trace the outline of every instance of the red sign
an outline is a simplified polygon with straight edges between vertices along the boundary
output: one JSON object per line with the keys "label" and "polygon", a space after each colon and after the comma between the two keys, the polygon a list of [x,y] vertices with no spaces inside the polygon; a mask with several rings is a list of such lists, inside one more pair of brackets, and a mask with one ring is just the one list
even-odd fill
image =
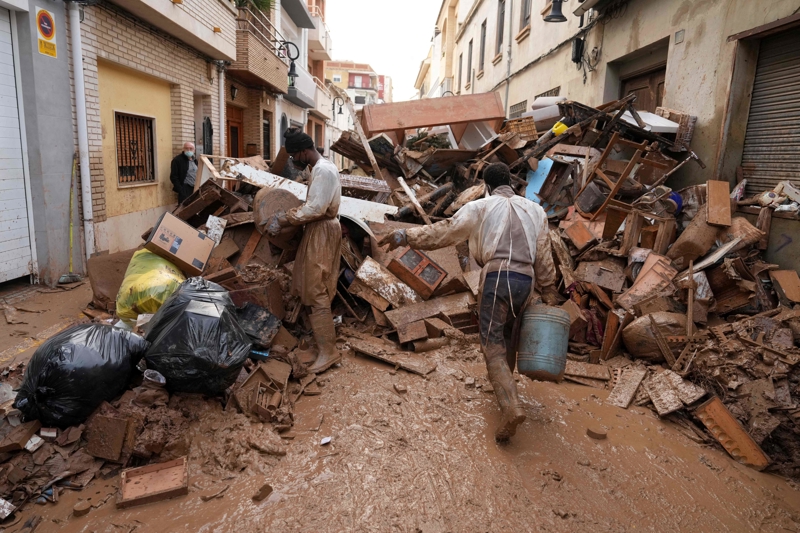
{"label": "red sign", "polygon": [[37,23],[41,36],[46,39],[52,39],[55,33],[55,23],[50,13],[44,10],[40,10],[37,15]]}

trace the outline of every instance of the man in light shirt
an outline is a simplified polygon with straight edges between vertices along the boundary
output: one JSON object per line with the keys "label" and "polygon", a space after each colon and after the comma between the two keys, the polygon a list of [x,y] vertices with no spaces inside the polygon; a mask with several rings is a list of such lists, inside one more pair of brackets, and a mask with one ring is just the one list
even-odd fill
{"label": "man in light shirt", "polygon": [[312,373],[321,373],[342,360],[335,343],[335,332],[331,304],[336,293],[342,237],[338,216],[341,197],[341,187],[338,169],[334,164],[322,157],[315,147],[312,138],[299,130],[287,130],[285,148],[295,165],[301,168],[312,166],[312,175],[305,203],[301,206],[273,216],[266,230],[276,236],[281,228],[288,226],[304,226],[304,233],[296,255],[293,274],[293,292],[300,297],[301,303],[312,310],[309,316],[319,353],[318,358],[308,371]]}
{"label": "man in light shirt", "polygon": [[513,377],[519,340],[519,328],[522,315],[528,303],[542,299],[549,305],[557,304],[558,298],[554,285],[556,277],[549,237],[549,231],[546,213],[539,205],[516,194],[510,185],[510,172],[506,165],[498,163],[487,167],[484,172],[484,182],[490,196],[466,204],[451,218],[432,225],[397,230],[383,238],[379,244],[389,244],[389,250],[402,246],[409,246],[413,249],[430,250],[451,246],[468,240],[470,253],[482,268],[479,303],[480,340],[487,367],[488,375],[502,412],[502,420],[494,435],[498,441],[508,440],[526,418]]}

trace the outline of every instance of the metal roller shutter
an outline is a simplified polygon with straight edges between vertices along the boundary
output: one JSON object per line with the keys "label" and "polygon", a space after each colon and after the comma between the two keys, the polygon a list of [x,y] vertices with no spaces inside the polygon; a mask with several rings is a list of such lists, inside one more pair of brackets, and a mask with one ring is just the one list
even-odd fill
{"label": "metal roller shutter", "polygon": [[779,182],[788,180],[800,185],[800,31],[790,30],[783,33],[765,38],[761,42],[742,159],[743,174],[747,181],[747,194],[752,195],[773,189]]}
{"label": "metal roller shutter", "polygon": [[11,32],[10,15],[7,9],[0,8],[0,282],[23,276],[31,272],[31,242],[29,236],[28,216],[23,168],[22,148]]}

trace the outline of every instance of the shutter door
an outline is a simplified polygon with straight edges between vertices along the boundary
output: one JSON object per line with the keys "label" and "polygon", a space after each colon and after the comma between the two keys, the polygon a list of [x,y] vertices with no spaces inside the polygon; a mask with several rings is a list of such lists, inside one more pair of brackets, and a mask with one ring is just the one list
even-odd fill
{"label": "shutter door", "polygon": [[17,103],[16,86],[11,36],[10,15],[7,9],[0,8],[0,282],[28,275],[31,270],[31,252],[24,178],[20,126]]}
{"label": "shutter door", "polygon": [[747,181],[747,194],[752,195],[773,189],[779,182],[789,180],[800,186],[800,31],[792,30],[764,39],[761,43],[752,96],[742,159],[743,174]]}

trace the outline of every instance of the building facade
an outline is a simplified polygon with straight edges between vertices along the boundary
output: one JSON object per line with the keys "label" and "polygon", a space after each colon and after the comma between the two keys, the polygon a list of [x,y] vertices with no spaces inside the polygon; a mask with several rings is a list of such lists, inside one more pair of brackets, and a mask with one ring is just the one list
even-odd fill
{"label": "building facade", "polygon": [[[800,136],[794,126],[800,117],[800,72],[800,4],[795,0],[685,2],[681,0],[567,0],[561,4],[567,22],[549,23],[542,19],[553,9],[551,0],[443,0],[429,54],[422,63],[417,81],[420,98],[440,97],[450,91],[457,95],[496,91],[503,100],[508,118],[530,111],[532,102],[539,96],[559,96],[596,106],[636,92],[638,109],[651,111],[660,106],[697,116],[692,148],[707,166],[686,165],[670,181],[675,188],[721,178],[735,184],[741,177],[747,178],[749,195],[773,188],[780,180],[800,180],[798,166],[791,163],[800,151]],[[791,237],[781,253],[798,256],[800,245]]]}
{"label": "building facade", "polygon": [[[331,58],[331,38],[325,22],[325,0],[276,0],[271,11],[263,14],[249,0],[104,0],[90,3],[55,0],[0,0],[0,235],[0,282],[25,276],[53,285],[69,266],[70,191],[73,199],[73,262],[77,272],[85,271],[85,256],[131,249],[141,244],[141,236],[163,212],[173,208],[177,199],[169,179],[171,160],[188,140],[195,144],[198,155],[239,157],[259,155],[270,161],[280,150],[283,132],[291,125],[303,128],[329,153],[333,113],[332,95],[324,83],[325,61]],[[293,59],[297,77],[287,77]]]}
{"label": "building facade", "polygon": [[325,76],[335,86],[345,91],[353,103],[356,112],[360,111],[364,105],[391,102],[393,93],[391,76],[380,75],[368,64],[364,64],[351,61],[331,61],[327,63]]}

